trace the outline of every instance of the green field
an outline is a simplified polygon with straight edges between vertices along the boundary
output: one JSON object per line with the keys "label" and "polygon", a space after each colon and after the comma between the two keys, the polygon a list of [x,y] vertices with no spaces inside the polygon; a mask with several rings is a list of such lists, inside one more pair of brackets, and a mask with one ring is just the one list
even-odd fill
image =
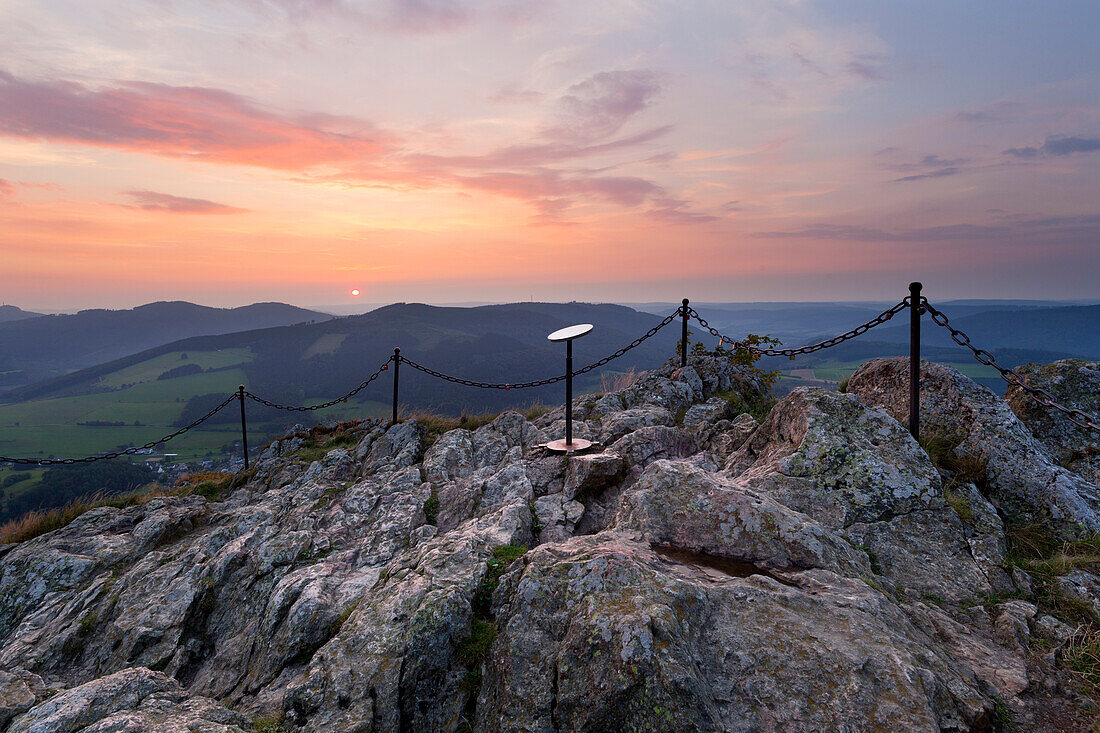
{"label": "green field", "polygon": [[177,419],[185,403],[194,395],[221,392],[229,393],[236,391],[238,385],[245,382],[245,372],[240,369],[228,369],[220,371],[190,375],[167,380],[143,382],[117,390],[86,395],[34,401],[0,406],[0,430],[15,427],[58,425],[69,425],[92,420],[123,422],[131,424],[135,421],[150,425],[169,425]]}
{"label": "green field", "polygon": [[[194,395],[235,391],[238,385],[247,382],[244,370],[232,367],[248,362],[253,357],[248,348],[200,352],[177,352],[161,355],[111,374],[100,381],[98,386],[111,390],[85,395],[33,401],[0,406],[0,455],[31,458],[84,456],[145,443],[171,433],[187,401]],[[220,453],[223,445],[239,438],[237,426],[218,426],[210,429],[197,429],[164,445],[161,450],[180,454],[181,458],[191,459]],[[161,380],[156,378],[169,369],[191,363],[214,371]],[[124,426],[89,426],[76,424],[89,421],[122,422]]]}
{"label": "green field", "polygon": [[0,469],[0,486],[2,486],[5,479],[11,475],[29,473],[30,478],[15,483],[0,489],[4,497],[9,497],[18,495],[35,484],[40,477],[44,469],[35,469],[27,467],[20,467],[13,469]]}
{"label": "green field", "polygon": [[[186,403],[194,395],[235,392],[239,384],[249,384],[241,366],[254,358],[249,349],[226,349],[217,351],[170,352],[107,375],[97,385],[107,391],[77,396],[42,400],[0,406],[0,455],[29,458],[80,457],[142,444],[172,433]],[[235,423],[199,427],[160,446],[156,451],[178,454],[181,461],[221,455],[222,447],[240,439],[239,425]],[[352,402],[309,413],[288,414],[288,422],[314,423],[329,419],[344,420],[389,415],[390,405],[377,402]],[[282,425],[249,424],[249,444],[255,450],[282,432]],[[156,379],[167,370],[187,364],[218,370],[161,380]],[[331,399],[331,395],[307,396],[304,404],[317,404]],[[125,425],[77,425],[91,420]]]}
{"label": "green field", "polygon": [[206,370],[216,369],[243,364],[251,361],[255,357],[247,347],[212,351],[170,352],[109,374],[100,380],[99,386],[113,388],[129,384],[154,381],[164,372],[177,367],[194,364]]}
{"label": "green field", "polygon": [[[812,367],[816,379],[839,382],[851,375],[865,361],[849,361],[845,362],[827,361]],[[974,362],[956,363],[945,362],[944,366],[951,366],[970,378],[998,378],[998,373],[995,369]],[[786,373],[783,378],[791,378]]]}

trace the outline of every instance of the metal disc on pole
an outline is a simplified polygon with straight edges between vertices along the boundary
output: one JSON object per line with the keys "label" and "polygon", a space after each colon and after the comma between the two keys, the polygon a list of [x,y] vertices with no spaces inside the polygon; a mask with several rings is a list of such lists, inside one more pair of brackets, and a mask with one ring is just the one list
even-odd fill
{"label": "metal disc on pole", "polygon": [[594,327],[593,324],[577,324],[575,325],[566,327],[555,331],[547,336],[548,340],[552,342],[571,341],[584,335],[592,331]]}
{"label": "metal disc on pole", "polygon": [[548,340],[552,342],[565,342],[567,347],[566,362],[566,435],[564,439],[555,440],[545,444],[546,448],[552,451],[569,453],[591,447],[595,443],[584,439],[574,439],[572,435],[572,380],[573,376],[572,361],[572,341],[593,331],[593,324],[575,324],[555,331],[548,335]]}

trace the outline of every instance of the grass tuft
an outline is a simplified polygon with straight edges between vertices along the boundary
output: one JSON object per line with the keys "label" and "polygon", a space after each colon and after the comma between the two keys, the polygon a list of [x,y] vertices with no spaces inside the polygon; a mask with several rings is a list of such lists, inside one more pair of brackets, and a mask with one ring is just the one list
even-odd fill
{"label": "grass tuft", "polygon": [[207,471],[188,474],[180,478],[173,488],[172,493],[176,495],[200,495],[212,501],[221,500],[234,485],[235,474],[228,472]]}
{"label": "grass tuft", "polygon": [[487,657],[497,634],[496,625],[489,621],[475,618],[472,623],[471,636],[458,644],[456,648],[456,655],[459,661],[469,669],[478,668]]}
{"label": "grass tuft", "polygon": [[952,489],[945,488],[943,493],[947,502],[956,513],[964,524],[973,525],[975,520],[975,516],[973,508],[967,496]]}
{"label": "grass tuft", "polygon": [[770,413],[773,407],[777,404],[778,400],[770,394],[752,396],[747,399],[739,392],[735,390],[728,390],[714,393],[714,397],[723,398],[728,404],[732,414],[736,415],[747,412],[758,422],[762,423]]}
{"label": "grass tuft", "polygon": [[504,545],[493,548],[493,556],[488,563],[485,577],[473,596],[472,603],[474,612],[477,617],[489,618],[493,593],[499,584],[499,579],[514,560],[522,556],[527,552],[527,547],[520,545]]}
{"label": "grass tuft", "polygon": [[628,372],[602,372],[600,378],[600,391],[605,394],[615,392],[619,392],[629,388],[641,378],[641,374],[636,372],[633,366]]}
{"label": "grass tuft", "polygon": [[303,461],[309,463],[323,459],[330,451],[340,448],[352,448],[358,445],[362,437],[360,434],[334,430],[329,433],[320,433],[314,434],[315,427],[311,432],[310,437],[305,440],[297,452],[298,457]]}
{"label": "grass tuft", "polygon": [[66,526],[78,517],[90,510],[103,507],[122,509],[132,506],[141,506],[158,497],[200,495],[212,501],[220,500],[230,490],[250,480],[255,472],[250,470],[235,474],[227,472],[202,472],[185,475],[171,488],[159,487],[114,495],[96,494],[75,499],[60,507],[31,511],[0,526],[0,544],[23,542]]}
{"label": "grass tuft", "polygon": [[[402,420],[413,419],[425,429],[421,441],[422,449],[426,450],[433,445],[445,433],[456,429],[475,430],[496,420],[503,412],[472,414],[464,413],[457,418],[425,410],[415,410],[407,413]],[[528,421],[532,421],[549,412],[550,408],[540,403],[535,403],[526,408],[515,410],[525,417]]]}
{"label": "grass tuft", "polygon": [[438,497],[433,495],[423,503],[423,510],[425,515],[426,523],[432,525],[436,525],[441,503]]}
{"label": "grass tuft", "polygon": [[1061,661],[1063,666],[1072,671],[1085,683],[1092,688],[1100,688],[1100,631],[1093,628],[1081,629],[1070,639],[1062,650]]}
{"label": "grass tuft", "polygon": [[284,725],[285,715],[283,711],[280,711],[260,716],[253,720],[252,730],[256,733],[281,733],[288,730]]}

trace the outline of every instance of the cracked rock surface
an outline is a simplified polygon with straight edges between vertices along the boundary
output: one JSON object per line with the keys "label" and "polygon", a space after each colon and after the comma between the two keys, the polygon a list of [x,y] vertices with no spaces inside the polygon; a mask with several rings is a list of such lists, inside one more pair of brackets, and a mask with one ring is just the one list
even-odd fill
{"label": "cracked rock surface", "polygon": [[[1100,529],[1100,502],[1091,463],[1067,460],[1087,447],[1082,435],[1053,429],[1015,402],[1011,406],[948,367],[922,364],[924,427],[952,435],[951,451],[980,459],[983,475],[961,483],[907,433],[908,365],[904,360],[871,361],[849,380],[849,395],[801,387],[755,418],[742,410],[765,394],[758,378],[714,355],[698,355],[684,369],[671,362],[615,393],[577,397],[575,435],[600,442],[588,453],[564,456],[541,447],[565,429],[560,407],[532,421],[508,411],[481,427],[434,434],[413,420],[390,426],[373,420],[342,428],[343,444],[312,463],[302,460],[304,428],[270,445],[221,500],[166,495],[126,509],[99,508],[48,534],[0,549],[0,731],[245,731],[260,717],[294,731],[983,731],[1003,728],[1088,730],[1092,713],[1057,662],[1080,631],[1045,605],[1027,573],[1007,563],[1006,526],[1040,521],[1059,537],[1078,538]],[[1081,566],[1056,579],[1057,588],[1100,617],[1100,577]]]}

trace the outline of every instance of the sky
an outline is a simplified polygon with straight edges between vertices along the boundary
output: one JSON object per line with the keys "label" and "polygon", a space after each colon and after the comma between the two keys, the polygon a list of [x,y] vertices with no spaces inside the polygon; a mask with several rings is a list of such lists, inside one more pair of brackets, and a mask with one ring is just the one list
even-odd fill
{"label": "sky", "polygon": [[182,299],[221,307],[273,300],[305,305],[408,301],[679,301],[894,300],[920,279],[929,298],[1097,298],[1100,290],[1100,2],[1081,1],[674,0],[130,0],[0,0],[0,302],[47,311]]}

